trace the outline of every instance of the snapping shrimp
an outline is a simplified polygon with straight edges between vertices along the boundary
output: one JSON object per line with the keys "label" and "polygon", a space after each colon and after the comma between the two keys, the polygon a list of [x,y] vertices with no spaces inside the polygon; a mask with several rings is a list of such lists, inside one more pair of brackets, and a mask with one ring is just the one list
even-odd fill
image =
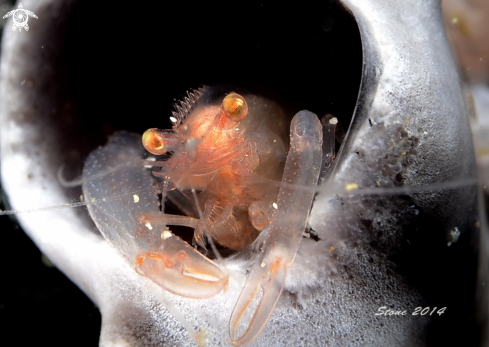
{"label": "snapping shrimp", "polygon": [[[207,87],[191,92],[177,107],[171,119],[175,126],[170,130],[148,129],[141,138],[145,149],[153,155],[150,160],[140,160],[145,154],[138,144],[139,139],[134,134],[120,133],[111,138],[107,145],[93,152],[86,162],[84,173],[87,180],[83,187],[90,214],[104,236],[135,269],[140,274],[146,276],[169,292],[185,297],[203,299],[216,295],[227,287],[229,276],[220,253],[224,250],[228,254],[248,253],[252,259],[246,282],[229,321],[231,343],[236,346],[247,346],[258,336],[267,323],[282,292],[286,278],[287,270],[292,264],[299,248],[314,195],[312,187],[316,185],[326,157],[334,158],[334,134],[329,156],[323,156],[323,139],[322,126],[317,116],[308,111],[299,111],[290,124],[290,148],[286,154],[287,131],[284,111],[271,101],[252,95],[240,94],[220,86]],[[170,230],[169,226],[179,225],[194,228],[193,247]],[[247,311],[252,311],[252,317],[243,334],[238,336],[238,327]],[[164,212],[166,199],[186,214],[172,215]],[[120,166],[120,163],[128,163],[122,168],[90,180],[108,167]],[[250,303],[260,301],[254,310],[250,310]],[[209,245],[216,260],[210,259]],[[147,167],[159,168],[151,173]],[[139,194],[150,190],[153,194]]]}

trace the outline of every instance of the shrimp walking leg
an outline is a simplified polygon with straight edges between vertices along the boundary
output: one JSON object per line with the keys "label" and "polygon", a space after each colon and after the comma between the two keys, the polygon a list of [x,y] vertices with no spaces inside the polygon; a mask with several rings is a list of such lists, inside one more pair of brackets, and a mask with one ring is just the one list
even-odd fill
{"label": "shrimp walking leg", "polygon": [[[287,270],[292,264],[301,242],[307,219],[314,195],[314,191],[306,188],[316,186],[320,172],[322,161],[322,127],[316,115],[307,111],[302,111],[296,114],[291,124],[291,146],[287,158],[282,183],[277,202],[277,208],[272,216],[271,222],[263,231],[261,250],[257,257],[230,319],[230,330],[231,342],[237,346],[247,345],[253,341],[263,329],[272,313],[284,286]],[[264,293],[255,310],[248,326],[241,337],[237,337],[238,326],[248,308],[260,292],[260,287]]]}

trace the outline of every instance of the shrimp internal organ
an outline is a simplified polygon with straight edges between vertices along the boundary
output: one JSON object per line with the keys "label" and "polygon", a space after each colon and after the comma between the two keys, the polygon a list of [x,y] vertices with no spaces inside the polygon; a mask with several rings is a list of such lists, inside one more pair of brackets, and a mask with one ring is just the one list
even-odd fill
{"label": "shrimp internal organ", "polygon": [[[307,111],[298,112],[292,121],[290,133],[291,147],[286,156],[287,131],[284,111],[273,102],[253,95],[238,94],[217,86],[197,90],[179,104],[172,120],[175,124],[172,130],[151,129],[146,131],[142,141],[147,149],[155,155],[171,152],[170,156],[152,163],[152,167],[161,167],[161,171],[153,171],[152,175],[164,179],[155,190],[151,171],[139,164],[129,165],[123,169],[87,182],[83,187],[86,200],[97,202],[88,206],[93,219],[104,236],[139,273],[150,278],[161,287],[180,296],[203,299],[215,295],[227,287],[229,276],[225,269],[199,252],[169,230],[167,226],[180,225],[194,228],[194,242],[205,248],[206,238],[234,251],[248,253],[253,260],[248,278],[230,319],[230,342],[234,345],[244,346],[252,342],[265,326],[281,294],[287,272],[299,248],[313,196],[313,190],[295,189],[294,186],[316,186],[322,163],[322,128],[317,116]],[[136,134],[120,133],[112,137],[107,145],[91,154],[84,168],[84,177],[89,177],[125,161],[135,163],[143,151]],[[263,294],[243,335],[238,338],[237,330],[243,316],[248,313],[251,302],[257,300],[261,287]],[[160,211],[158,193],[169,200],[188,215],[184,216],[170,215]],[[153,194],[136,194],[150,190]]]}

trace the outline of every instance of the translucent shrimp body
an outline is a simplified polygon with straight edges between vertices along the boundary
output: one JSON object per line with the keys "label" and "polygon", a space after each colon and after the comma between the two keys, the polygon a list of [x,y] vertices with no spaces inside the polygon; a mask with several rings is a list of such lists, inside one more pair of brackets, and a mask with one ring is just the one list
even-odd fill
{"label": "translucent shrimp body", "polygon": [[[292,120],[290,134],[290,148],[284,164],[285,151],[282,139],[268,122],[282,115],[279,108],[267,119],[267,111],[272,110],[270,102],[247,96],[248,104],[240,94],[230,93],[222,99],[222,91],[218,89],[223,107],[216,107],[212,102],[217,87],[191,95],[184,103],[187,108],[174,114],[176,124],[173,131],[150,129],[143,137],[143,144],[155,154],[173,153],[169,159],[152,162],[153,166],[163,168],[152,174],[164,179],[162,184],[154,185],[151,170],[142,165],[143,150],[137,134],[119,133],[112,137],[107,145],[93,152],[85,164],[84,175],[87,180],[83,187],[91,215],[104,236],[134,268],[140,274],[148,277],[165,290],[184,297],[202,299],[214,296],[228,286],[229,275],[223,265],[212,261],[170,231],[168,225],[182,225],[196,229],[194,239],[204,247],[205,236],[222,245],[246,253],[250,259],[251,272],[230,318],[231,340],[234,345],[248,345],[256,338],[268,321],[281,294],[285,281],[287,270],[292,264],[302,239],[314,192],[303,188],[316,186],[322,163],[322,127],[317,116],[307,111],[300,111]],[[162,193],[163,201],[167,197],[184,211],[199,211],[197,216],[170,215],[160,211],[158,193]],[[250,306],[259,297],[260,287],[264,291],[250,323],[240,338],[236,333],[241,320]],[[235,97],[242,101],[248,110],[233,112],[239,116],[234,119],[229,118],[226,102]],[[123,163],[128,164],[106,176],[98,174]],[[273,183],[280,170],[284,170],[282,183]]]}

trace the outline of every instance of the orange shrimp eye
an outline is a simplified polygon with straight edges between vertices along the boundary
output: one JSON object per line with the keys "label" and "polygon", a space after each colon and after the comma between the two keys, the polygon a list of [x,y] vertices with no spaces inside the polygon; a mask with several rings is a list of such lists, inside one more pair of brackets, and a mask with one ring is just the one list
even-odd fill
{"label": "orange shrimp eye", "polygon": [[222,110],[226,117],[236,122],[239,122],[245,118],[247,114],[248,110],[248,106],[246,100],[240,95],[231,91],[223,100],[222,103]]}
{"label": "orange shrimp eye", "polygon": [[166,144],[166,140],[161,130],[154,128],[152,128],[145,131],[142,137],[142,143],[146,150],[153,154],[158,155],[165,154],[168,150]]}

